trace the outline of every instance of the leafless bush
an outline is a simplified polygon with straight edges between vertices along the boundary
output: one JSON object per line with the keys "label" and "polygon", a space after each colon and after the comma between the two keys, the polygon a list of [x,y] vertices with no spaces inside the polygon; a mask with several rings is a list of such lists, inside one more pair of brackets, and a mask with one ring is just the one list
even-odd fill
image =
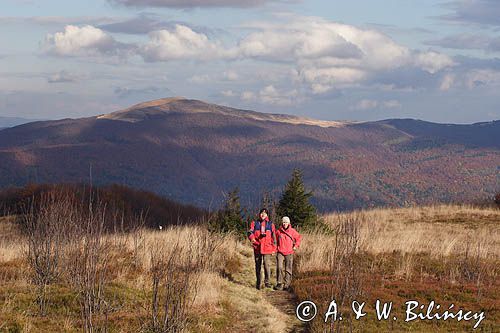
{"label": "leafless bush", "polygon": [[64,246],[68,243],[71,237],[69,226],[77,217],[72,207],[73,204],[71,196],[61,196],[54,192],[50,192],[40,196],[40,202],[31,201],[30,204],[22,218],[22,225],[27,236],[27,247],[25,255],[29,265],[30,275],[30,280],[35,284],[37,291],[37,301],[39,308],[40,314],[45,315],[47,306],[47,290],[49,285],[53,283],[60,277],[62,270],[62,263]]}
{"label": "leafless bush", "polygon": [[143,250],[145,246],[145,233],[144,226],[146,221],[145,218],[145,214],[140,214],[137,218],[137,223],[133,227],[130,232],[130,236],[132,237],[132,250],[133,264],[135,269],[141,267],[141,259],[140,261],[141,250]]}
{"label": "leafless bush", "polygon": [[[338,224],[334,227],[335,236],[333,250],[328,257],[328,261],[332,277],[332,281],[330,289],[331,299],[335,299],[339,307],[342,308],[349,302],[357,298],[362,293],[362,282],[360,258],[359,254],[361,242],[361,217],[357,215],[353,215],[340,220]],[[329,328],[330,332],[337,332],[343,327],[350,327],[348,317],[340,326],[331,321]]]}
{"label": "leafless bush", "polygon": [[481,242],[472,243],[468,240],[466,244],[466,249],[464,254],[459,261],[459,270],[462,277],[466,281],[475,282],[478,288],[478,297],[481,292],[482,281],[487,274],[487,266],[482,258],[481,251],[482,253],[482,246]]}
{"label": "leafless bush", "polygon": [[106,205],[102,202],[97,200],[89,202],[88,211],[83,214],[79,214],[80,218],[73,227],[75,231],[76,241],[71,244],[71,253],[68,257],[69,261],[68,265],[69,281],[78,293],[80,301],[84,332],[88,332],[107,331],[106,323],[107,314],[109,307],[104,295],[104,291],[108,277],[108,266],[112,243],[110,237],[105,237],[106,217]]}
{"label": "leafless bush", "polygon": [[188,323],[188,311],[196,297],[199,285],[199,277],[203,271],[212,270],[216,263],[211,260],[211,255],[219,244],[213,241],[199,233],[194,232],[193,234],[184,234],[173,243],[169,244],[160,244],[156,243],[150,247],[150,271],[152,287],[150,310],[150,320],[145,330],[152,332],[184,332]]}
{"label": "leafless bush", "polygon": [[415,255],[411,253],[402,253],[400,258],[399,261],[399,266],[396,271],[395,274],[398,276],[404,277],[405,280],[408,281],[412,278],[414,272],[415,260]]}

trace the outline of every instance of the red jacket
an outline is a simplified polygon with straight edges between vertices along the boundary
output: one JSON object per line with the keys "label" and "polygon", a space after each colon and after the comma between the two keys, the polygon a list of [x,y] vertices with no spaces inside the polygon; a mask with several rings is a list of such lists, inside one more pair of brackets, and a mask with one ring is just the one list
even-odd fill
{"label": "red jacket", "polygon": [[[271,254],[276,252],[276,232],[274,224],[268,219],[261,222],[260,220],[252,221],[248,233],[248,238],[252,243],[255,253],[264,254]],[[265,234],[261,234],[261,223],[265,223]]]}
{"label": "red jacket", "polygon": [[293,254],[294,252],[293,247],[299,248],[302,236],[292,227],[290,226],[285,230],[282,225],[276,232],[277,238],[277,251],[282,254],[285,255]]}

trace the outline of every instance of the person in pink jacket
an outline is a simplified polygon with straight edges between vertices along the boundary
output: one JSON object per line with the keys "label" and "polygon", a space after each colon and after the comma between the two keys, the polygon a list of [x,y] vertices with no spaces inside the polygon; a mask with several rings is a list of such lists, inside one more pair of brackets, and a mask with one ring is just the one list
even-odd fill
{"label": "person in pink jacket", "polygon": [[265,287],[270,288],[271,286],[270,280],[271,270],[271,258],[276,251],[276,232],[274,224],[269,218],[267,209],[265,208],[260,210],[258,219],[251,222],[250,228],[248,231],[248,237],[252,244],[254,251],[256,278],[256,288],[261,290],[261,272],[262,262],[264,265],[264,279]]}
{"label": "person in pink jacket", "polygon": [[301,240],[301,235],[291,226],[289,217],[286,216],[282,218],[282,226],[276,231],[277,243],[277,285],[275,286],[275,290],[287,290],[290,286],[292,278],[293,257],[295,250],[299,248]]}

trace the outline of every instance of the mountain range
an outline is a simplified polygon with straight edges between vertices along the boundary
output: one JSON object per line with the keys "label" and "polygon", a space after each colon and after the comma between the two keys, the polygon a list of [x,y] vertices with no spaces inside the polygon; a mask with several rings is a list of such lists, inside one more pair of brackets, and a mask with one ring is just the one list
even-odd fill
{"label": "mountain range", "polygon": [[29,119],[17,117],[4,117],[0,116],[0,129],[16,126],[22,124],[31,122],[39,120],[40,119]]}
{"label": "mountain range", "polygon": [[92,182],[98,184],[118,183],[149,190],[179,201],[209,208],[218,206],[223,195],[235,187],[239,188],[243,204],[257,206],[265,190],[277,197],[294,168],[302,168],[306,187],[314,192],[313,202],[323,211],[380,206],[397,206],[443,202],[470,202],[488,199],[500,188],[500,121],[495,121],[464,125],[440,124],[410,119],[394,119],[370,122],[336,122],[243,110],[182,98],[167,98],[139,104],[124,110],[87,118],[32,122],[0,131],[0,187],[20,186],[30,182]]}

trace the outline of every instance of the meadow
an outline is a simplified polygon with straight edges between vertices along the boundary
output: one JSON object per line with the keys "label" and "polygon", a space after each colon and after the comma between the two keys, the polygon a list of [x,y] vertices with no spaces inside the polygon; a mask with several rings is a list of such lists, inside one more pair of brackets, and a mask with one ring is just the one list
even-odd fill
{"label": "meadow", "polygon": [[[54,204],[37,216],[37,222],[52,220],[51,229],[44,229],[31,218],[12,216],[0,218],[0,332],[183,332],[307,332],[454,331],[471,331],[473,322],[425,320],[406,323],[402,320],[377,321],[372,310],[375,299],[394,302],[394,313],[402,319],[404,300],[414,299],[426,304],[433,300],[445,307],[452,303],[459,307],[485,312],[486,317],[477,330],[484,332],[495,332],[500,330],[500,209],[457,205],[447,205],[393,209],[378,209],[323,216],[328,227],[306,233],[296,259],[293,306],[304,300],[311,300],[318,304],[320,312],[325,311],[331,299],[336,299],[345,318],[342,322],[324,323],[320,317],[302,325],[276,301],[283,295],[270,290],[258,291],[254,289],[253,256],[249,243],[237,235],[209,233],[203,224],[156,229],[138,228],[125,231],[109,231],[102,227],[107,214],[102,214],[98,205],[84,218],[67,209],[68,205]],[[352,299],[367,302],[368,316],[355,321],[348,308]]]}
{"label": "meadow", "polygon": [[[383,331],[416,331],[420,332],[439,331],[447,332],[470,331],[475,321],[457,321],[421,320],[405,323],[405,301],[416,300],[421,304],[428,304],[433,300],[445,310],[452,304],[457,308],[476,311],[484,311],[486,318],[479,325],[482,332],[497,332],[500,328],[500,225],[500,211],[496,208],[482,208],[460,205],[438,205],[434,206],[393,209],[377,209],[325,216],[326,223],[334,230],[333,235],[320,232],[306,235],[298,266],[299,275],[293,288],[300,299],[314,300],[321,308],[319,312],[324,313],[331,300],[335,299],[345,314],[343,321],[334,323],[315,320],[309,323],[308,329],[315,332],[346,331],[372,332]],[[393,312],[399,320],[376,320],[374,308],[377,299],[383,302],[393,302]],[[354,320],[350,307],[352,300],[366,302],[367,316],[359,320]]]}

